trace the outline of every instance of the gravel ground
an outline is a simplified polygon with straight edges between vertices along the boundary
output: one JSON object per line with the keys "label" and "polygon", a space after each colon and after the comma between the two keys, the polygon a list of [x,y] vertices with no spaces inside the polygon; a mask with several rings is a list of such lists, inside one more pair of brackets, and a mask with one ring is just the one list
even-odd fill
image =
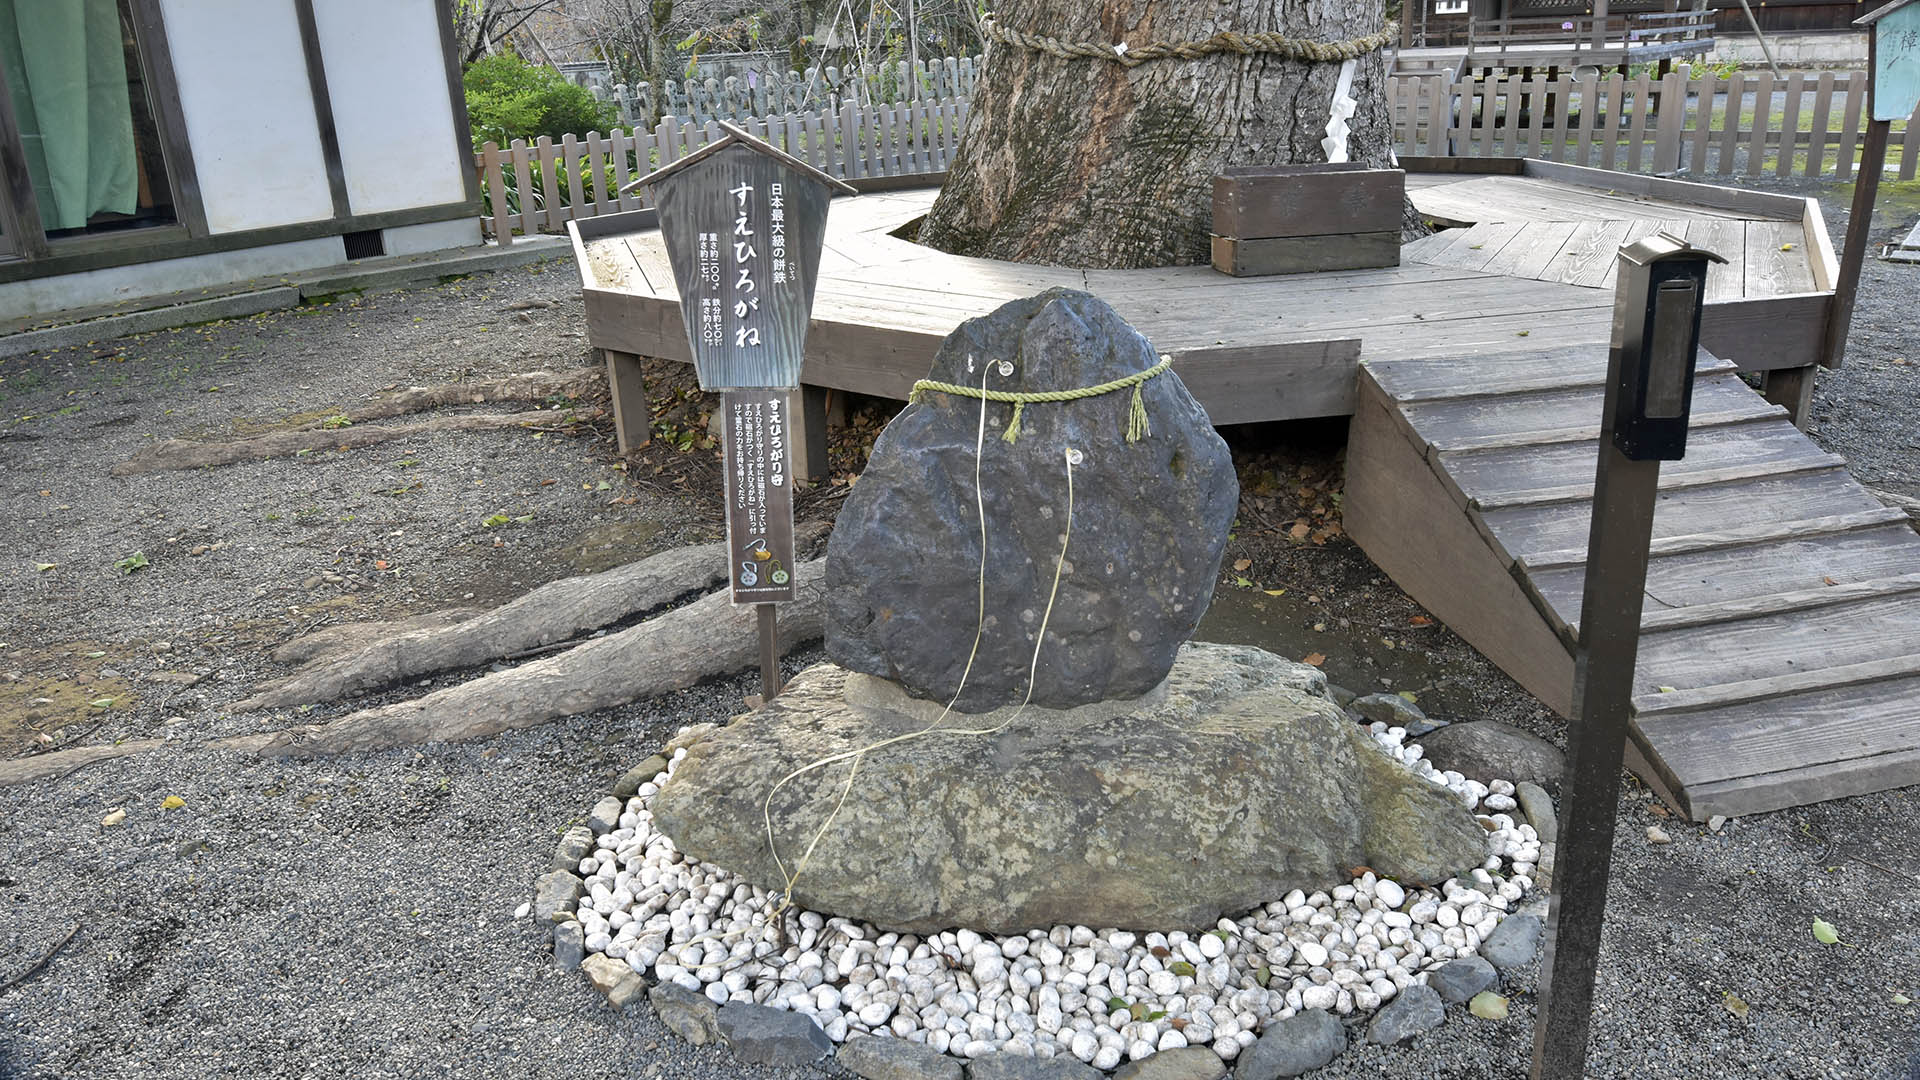
{"label": "gravel ground", "polygon": [[[225,712],[256,679],[282,672],[270,647],[318,625],[501,601],[545,580],[717,534],[714,500],[664,440],[620,471],[605,425],[574,434],[469,433],[213,470],[116,479],[105,471],[156,436],[227,433],[340,410],[383,386],[588,363],[571,265],[559,262],[293,312],[0,361],[0,602],[0,756],[29,752],[44,732],[62,746],[170,733],[173,747],[0,792],[0,983],[78,929],[41,970],[0,991],[0,1077],[695,1077],[792,1075],[738,1065],[724,1050],[690,1048],[664,1032],[645,1005],[613,1015],[580,976],[558,972],[536,927],[513,920],[560,831],[679,724],[726,718],[757,685],[749,676],[482,742],[303,761],[267,761],[194,747],[202,736],[279,728],[297,717]],[[1595,1077],[1909,1077],[1920,1015],[1893,995],[1920,998],[1920,858],[1912,843],[1917,788],[1735,820],[1717,834],[1670,820],[1632,783],[1624,795],[1589,1074]],[[1266,504],[1249,503],[1230,558],[1284,597],[1221,605],[1217,636],[1257,639],[1296,655],[1322,650],[1336,682],[1414,689],[1438,716],[1493,716],[1559,738],[1558,721],[1441,626],[1407,630],[1418,609],[1337,533],[1305,545],[1279,539],[1290,517],[1308,518],[1338,481],[1338,430],[1302,426],[1241,437],[1242,476],[1271,473]],[[1815,434],[1877,487],[1919,497],[1920,339],[1909,327],[1920,267],[1868,266],[1850,364],[1820,378]],[[1517,979],[1509,1021],[1459,1016],[1410,1047],[1354,1049],[1318,1076],[1512,1078],[1527,1072],[1534,984]],[[1816,916],[1835,924],[1847,946],[1819,946],[1808,929]],[[112,565],[137,550],[151,565],[129,576]],[[532,519],[489,530],[479,521],[496,512]],[[191,687],[152,678],[185,670],[203,677]],[[1674,842],[1648,845],[1647,825],[1662,825]],[[1837,231],[1842,199],[1820,188]],[[526,298],[556,302],[525,313],[505,309]]]}

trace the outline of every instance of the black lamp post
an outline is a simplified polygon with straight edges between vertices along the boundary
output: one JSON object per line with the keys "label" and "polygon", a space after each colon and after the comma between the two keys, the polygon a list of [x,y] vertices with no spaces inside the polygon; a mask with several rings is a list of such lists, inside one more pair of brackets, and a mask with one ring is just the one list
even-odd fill
{"label": "black lamp post", "polygon": [[1660,460],[1678,460],[1684,455],[1707,265],[1726,261],[1662,232],[1621,248],[1580,627],[1557,847],[1558,872],[1551,900],[1531,1077],[1535,1080],[1582,1080],[1625,745]]}

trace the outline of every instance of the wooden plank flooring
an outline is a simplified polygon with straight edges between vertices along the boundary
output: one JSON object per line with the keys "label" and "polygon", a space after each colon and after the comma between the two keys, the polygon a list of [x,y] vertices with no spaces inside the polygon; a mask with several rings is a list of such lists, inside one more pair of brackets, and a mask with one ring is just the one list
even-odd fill
{"label": "wooden plank flooring", "polygon": [[[1687,458],[1662,467],[1634,685],[1633,755],[1648,780],[1694,820],[1759,811],[1920,782],[1920,538],[1903,514],[1882,506],[1841,467],[1710,355],[1701,357]],[[1350,444],[1346,515],[1347,530],[1396,581],[1544,700],[1565,711],[1571,698],[1570,667],[1578,632],[1606,347],[1596,342],[1531,358],[1463,356],[1366,364]],[[1444,559],[1418,552],[1428,541],[1395,520],[1403,509],[1378,505],[1387,491],[1427,515],[1460,520]],[[1497,581],[1503,575],[1519,585],[1517,593],[1482,587],[1479,601],[1459,596],[1460,580]],[[1398,472],[1391,485],[1371,474],[1385,468]]]}

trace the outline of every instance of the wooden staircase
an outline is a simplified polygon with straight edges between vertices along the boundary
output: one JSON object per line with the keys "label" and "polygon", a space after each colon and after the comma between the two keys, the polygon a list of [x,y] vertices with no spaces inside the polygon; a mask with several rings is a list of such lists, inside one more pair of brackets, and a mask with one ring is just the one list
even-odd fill
{"label": "wooden staircase", "polygon": [[[1663,798],[1694,820],[1762,811],[1920,782],[1920,539],[1902,512],[1884,507],[1846,473],[1842,460],[1819,449],[1736,375],[1732,364],[1700,356],[1687,457],[1662,467],[1637,669],[1629,763]],[[1607,355],[1603,343],[1526,355],[1444,357],[1364,363],[1350,440],[1345,510],[1348,533],[1410,594],[1560,714],[1568,715]]]}

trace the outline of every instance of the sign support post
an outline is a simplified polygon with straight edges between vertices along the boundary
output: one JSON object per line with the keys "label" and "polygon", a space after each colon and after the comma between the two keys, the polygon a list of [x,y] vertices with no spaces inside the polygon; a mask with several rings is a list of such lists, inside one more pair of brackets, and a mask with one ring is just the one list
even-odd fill
{"label": "sign support post", "polygon": [[1853,22],[1869,29],[1868,90],[1872,116],[1864,142],[1821,358],[1823,365],[1836,369],[1843,361],[1860,278],[1871,233],[1871,220],[1884,167],[1891,121],[1908,117],[1920,103],[1920,8],[1911,0],[1896,0]]}
{"label": "sign support post", "polygon": [[854,192],[851,187],[730,124],[722,123],[723,137],[631,184],[652,190],[701,389],[722,392],[729,591],[735,605],[754,605],[759,645],[763,705],[781,689],[776,604],[795,599],[797,570],[793,535],[792,406],[798,389],[829,200],[837,192]]}
{"label": "sign support post", "polygon": [[1707,262],[1721,260],[1662,233],[1621,248],[1585,582],[1563,779],[1555,877],[1536,1026],[1531,1080],[1583,1080],[1623,761],[1629,727],[1642,605],[1661,461],[1684,456]]}

